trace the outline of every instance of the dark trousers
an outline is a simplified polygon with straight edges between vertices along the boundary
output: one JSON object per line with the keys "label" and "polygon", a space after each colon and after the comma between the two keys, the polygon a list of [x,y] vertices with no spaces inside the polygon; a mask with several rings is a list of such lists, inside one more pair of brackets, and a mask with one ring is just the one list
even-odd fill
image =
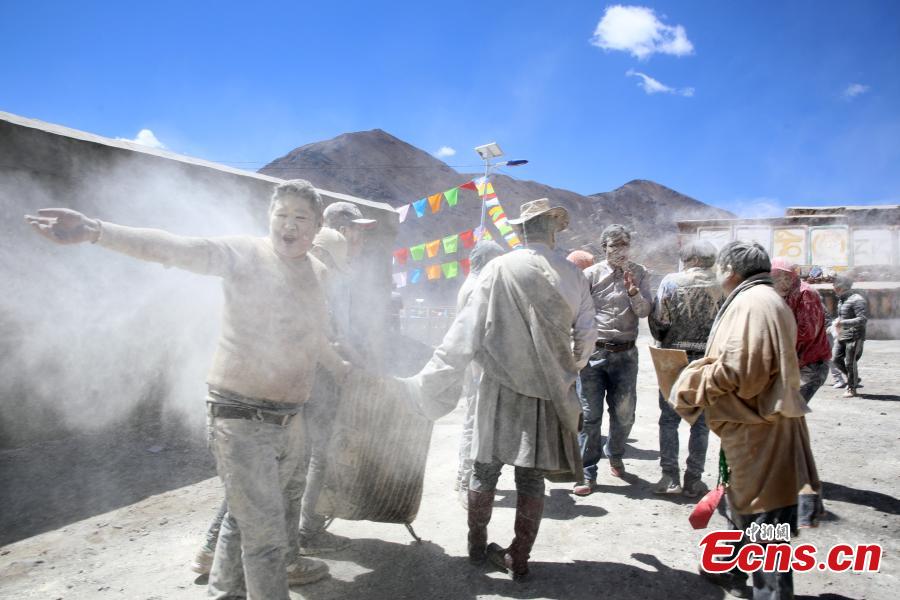
{"label": "dark trousers", "polygon": [[[794,598],[793,583],[793,574],[791,570],[783,573],[757,571],[752,573],[753,600],[789,600]],[[732,522],[737,530],[746,530],[752,523],[777,525],[783,523],[789,523],[792,536],[797,532],[797,504],[761,513],[751,514],[739,514],[729,511]],[[736,579],[746,580],[748,574],[736,569],[732,573]],[[736,551],[749,541],[746,534],[736,546]],[[761,545],[765,546],[767,542],[762,540],[757,540]]]}
{"label": "dark trousers", "polygon": [[858,385],[858,373],[857,364],[863,353],[864,340],[861,339],[857,340],[837,340],[833,349],[833,363],[846,378],[848,387],[852,389],[856,389]]}

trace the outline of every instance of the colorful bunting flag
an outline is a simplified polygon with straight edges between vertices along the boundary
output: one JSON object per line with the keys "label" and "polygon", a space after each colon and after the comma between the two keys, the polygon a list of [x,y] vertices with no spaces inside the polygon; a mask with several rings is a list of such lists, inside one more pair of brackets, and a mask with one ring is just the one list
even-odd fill
{"label": "colorful bunting flag", "polygon": [[428,201],[427,198],[423,198],[412,203],[412,207],[413,206],[418,217],[423,217],[425,213],[426,205]]}
{"label": "colorful bunting flag", "polygon": [[493,206],[493,207],[488,208],[488,215],[492,217],[492,219],[498,218],[498,215],[502,215],[503,211],[502,207],[497,206]]}
{"label": "colorful bunting flag", "polygon": [[411,205],[407,204],[403,206],[396,209],[399,214],[399,222],[402,223],[405,221],[409,212],[410,206]]}
{"label": "colorful bunting flag", "polygon": [[474,191],[477,191],[477,187],[476,184],[474,180],[473,180],[458,186],[457,190],[458,189],[466,189]]}
{"label": "colorful bunting flag", "polygon": [[474,232],[470,228],[470,230],[463,232],[459,234],[459,239],[462,241],[463,247],[467,249],[471,248],[475,245]]}
{"label": "colorful bunting flag", "polygon": [[407,272],[399,272],[393,274],[393,282],[396,288],[401,288],[406,286],[407,282]]}
{"label": "colorful bunting flag", "polygon": [[444,192],[444,196],[447,202],[448,206],[452,207],[456,205],[458,200],[458,188],[454,188]]}
{"label": "colorful bunting flag", "polygon": [[424,259],[426,250],[426,244],[422,243],[415,246],[408,247],[413,260],[419,261]]}
{"label": "colorful bunting flag", "polygon": [[432,213],[436,213],[440,211],[441,200],[443,196],[442,193],[438,193],[427,197]]}
{"label": "colorful bunting flag", "polygon": [[459,234],[452,234],[454,235],[447,236],[442,239],[443,250],[445,254],[452,254],[457,252],[458,248],[458,244]]}
{"label": "colorful bunting flag", "polygon": [[457,277],[459,272],[459,265],[457,261],[452,261],[450,262],[441,264],[441,268],[445,279],[449,279]]}
{"label": "colorful bunting flag", "polygon": [[422,280],[423,271],[421,268],[414,268],[409,273],[408,282],[411,284],[415,284]]}
{"label": "colorful bunting flag", "polygon": [[434,240],[425,244],[427,252],[427,257],[432,258],[438,254],[441,242],[439,238],[438,240]]}
{"label": "colorful bunting flag", "polygon": [[469,258],[466,258],[459,261],[460,267],[464,275],[469,275],[471,263]]}
{"label": "colorful bunting flag", "polygon": [[397,264],[401,265],[405,265],[409,257],[409,248],[401,248],[394,251],[393,256]]}
{"label": "colorful bunting flag", "polygon": [[426,267],[427,271],[426,270],[428,280],[433,280],[440,279],[441,275],[441,264],[433,264]]}

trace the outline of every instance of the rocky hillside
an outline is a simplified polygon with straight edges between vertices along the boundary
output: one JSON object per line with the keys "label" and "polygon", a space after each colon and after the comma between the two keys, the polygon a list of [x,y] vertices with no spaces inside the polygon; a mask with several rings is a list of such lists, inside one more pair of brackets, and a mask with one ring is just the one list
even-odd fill
{"label": "rocky hillside", "polygon": [[[375,130],[344,134],[333,139],[302,146],[262,168],[260,172],[282,178],[305,178],[322,188],[388,203],[398,207],[432,194],[454,187],[477,177],[477,173],[460,173],[429,154],[381,130]],[[497,174],[493,179],[494,187],[509,217],[517,216],[521,202],[546,196],[568,209],[571,216],[571,227],[560,239],[560,245],[566,248],[589,247],[595,245],[603,228],[610,223],[624,223],[635,231],[634,243],[638,258],[657,272],[672,270],[677,263],[676,219],[731,218],[731,213],[705,204],[652,181],[632,180],[616,190],[586,196],[540,183]],[[480,217],[480,205],[474,192],[462,190],[458,206],[420,219],[411,218],[402,225],[397,246],[419,243],[468,229],[478,224]]]}

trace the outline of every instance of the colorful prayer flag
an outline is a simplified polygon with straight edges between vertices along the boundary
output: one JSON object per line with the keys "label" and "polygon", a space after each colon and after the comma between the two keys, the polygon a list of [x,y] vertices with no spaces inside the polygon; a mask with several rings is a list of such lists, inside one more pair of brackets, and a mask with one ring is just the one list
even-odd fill
{"label": "colorful prayer flag", "polygon": [[470,265],[471,267],[470,258],[466,258],[459,261],[460,266],[464,275],[468,275],[470,271]]}
{"label": "colorful prayer flag", "polygon": [[444,196],[447,202],[448,206],[452,207],[456,205],[458,200],[458,188],[454,188],[444,192]]}
{"label": "colorful prayer flag", "polygon": [[426,250],[426,245],[424,243],[409,247],[410,253],[413,260],[419,261],[424,259]]}
{"label": "colorful prayer flag", "polygon": [[440,209],[441,201],[443,194],[439,193],[427,197],[432,213],[437,213]]}
{"label": "colorful prayer flag", "polygon": [[418,217],[423,217],[425,213],[426,206],[428,201],[427,198],[423,198],[412,203],[413,206]]}
{"label": "colorful prayer flag", "polygon": [[427,271],[426,270],[428,280],[433,280],[440,279],[441,275],[441,264],[433,264],[426,267]]}
{"label": "colorful prayer flag", "polygon": [[462,242],[464,248],[468,249],[473,247],[475,245],[474,232],[470,228],[470,230],[463,232],[459,234],[459,238]]}
{"label": "colorful prayer flag", "polygon": [[420,268],[415,268],[409,272],[408,283],[413,284],[418,283],[421,279],[424,271]]}
{"label": "colorful prayer flag", "polygon": [[433,258],[438,254],[441,242],[439,238],[438,240],[434,240],[425,244],[428,258]]}
{"label": "colorful prayer flag", "polygon": [[409,248],[401,248],[393,251],[393,256],[397,264],[401,265],[405,265],[409,257]]}
{"label": "colorful prayer flag", "polygon": [[458,185],[458,189],[466,189],[474,191],[477,191],[477,187],[475,182],[474,180],[465,183],[459,186]]}
{"label": "colorful prayer flag", "polygon": [[409,212],[410,206],[411,205],[407,204],[396,209],[399,214],[399,222],[402,223],[405,221]]}
{"label": "colorful prayer flag", "polygon": [[445,279],[449,279],[457,277],[459,272],[459,265],[457,261],[450,262],[441,264],[441,268]]}
{"label": "colorful prayer flag", "polygon": [[453,235],[447,236],[442,239],[443,250],[445,254],[453,254],[457,252],[458,248],[458,243],[459,235],[454,233]]}

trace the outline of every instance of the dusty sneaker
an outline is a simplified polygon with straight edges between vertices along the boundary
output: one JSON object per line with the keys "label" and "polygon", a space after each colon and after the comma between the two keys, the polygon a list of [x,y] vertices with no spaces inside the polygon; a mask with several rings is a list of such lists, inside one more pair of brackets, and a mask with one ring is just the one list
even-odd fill
{"label": "dusty sneaker", "polygon": [[850,398],[857,397],[857,393],[855,389],[853,388],[847,387],[847,388],[842,396],[844,398]]}
{"label": "dusty sneaker", "polygon": [[288,585],[302,585],[314,582],[320,580],[328,575],[329,571],[327,564],[321,561],[302,557],[297,557],[294,563],[288,566],[287,573]]}
{"label": "dusty sneaker", "polygon": [[842,389],[846,387],[847,385],[846,381],[842,378],[840,378],[835,381],[832,387],[836,389]]}
{"label": "dusty sneaker", "polygon": [[350,542],[349,538],[333,534],[325,530],[323,530],[313,535],[305,535],[301,534],[299,553],[302,556],[307,556],[338,551],[348,546]]}
{"label": "dusty sneaker", "polygon": [[697,498],[706,494],[709,490],[708,486],[699,479],[688,479],[686,476],[683,487],[683,496],[690,498]]}
{"label": "dusty sneaker", "polygon": [[682,488],[678,481],[677,477],[673,477],[672,475],[664,473],[659,481],[654,487],[653,492],[656,494],[678,494],[682,493]]}
{"label": "dusty sneaker", "polygon": [[190,566],[192,571],[201,575],[208,575],[210,572],[214,557],[214,549],[211,549],[206,546],[202,546],[197,552]]}
{"label": "dusty sneaker", "polygon": [[573,494],[579,496],[586,496],[590,495],[593,491],[596,481],[592,479],[588,479],[576,484],[573,489]]}

